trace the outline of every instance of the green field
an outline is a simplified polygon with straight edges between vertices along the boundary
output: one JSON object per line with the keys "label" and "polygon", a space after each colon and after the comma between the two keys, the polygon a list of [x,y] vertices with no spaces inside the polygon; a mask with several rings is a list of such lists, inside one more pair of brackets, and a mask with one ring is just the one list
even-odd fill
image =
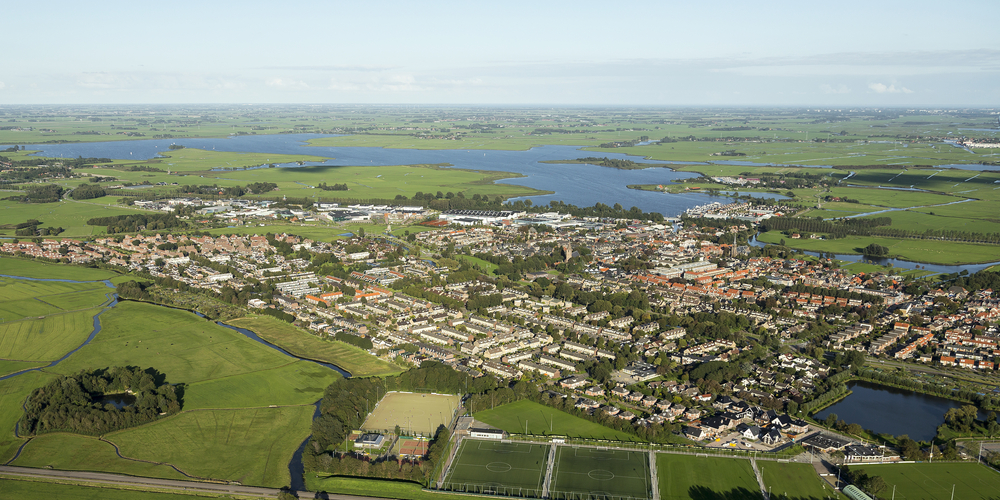
{"label": "green field", "polygon": [[496,494],[506,496],[524,496],[540,498],[545,477],[546,463],[550,446],[525,443],[508,443],[471,439],[464,439],[456,455],[445,479],[444,489],[461,492]]}
{"label": "green field", "polygon": [[28,319],[10,322],[0,323],[0,359],[22,361],[54,361],[83,343],[93,330],[93,317],[100,310],[95,309],[87,311],[81,311],[51,315],[41,319]]}
{"label": "green field", "polygon": [[[102,331],[94,340],[68,359],[50,370],[66,374],[93,367],[98,363],[105,367],[110,359],[120,365],[153,366],[166,375],[171,383],[190,383],[268,369],[287,364],[293,360],[284,354],[264,346],[242,335],[188,312],[144,303],[126,301],[101,315]],[[142,318],[137,325],[136,318]]]}
{"label": "green field", "polygon": [[812,464],[800,463],[783,463],[767,461],[759,461],[757,464],[763,477],[765,485],[770,488],[775,499],[786,498],[813,498],[817,499],[834,498],[846,498],[821,479]]}
{"label": "green field", "polygon": [[265,340],[284,349],[289,352],[298,356],[334,364],[357,377],[382,376],[398,374],[403,370],[397,366],[378,358],[359,348],[339,341],[321,339],[314,335],[273,317],[263,316],[253,316],[229,321],[228,324],[250,330]]}
{"label": "green field", "polygon": [[4,257],[0,257],[0,274],[41,279],[63,279],[79,281],[93,281],[109,279],[118,275],[111,271],[100,269],[42,262],[33,260]]}
{"label": "green field", "polygon": [[[149,211],[117,206],[108,206],[93,200],[77,201],[71,199],[54,203],[32,204],[4,200],[0,200],[0,225],[21,223],[31,219],[35,219],[41,222],[41,227],[61,227],[66,231],[59,234],[58,238],[77,238],[88,237],[105,233],[105,227],[87,225],[86,221],[92,218],[141,213],[149,214]],[[8,236],[12,237],[16,234],[14,229],[0,229],[0,236]]]}
{"label": "green field", "polygon": [[248,484],[276,487],[287,486],[290,480],[288,465],[295,450],[308,435],[314,409],[311,405],[289,407],[196,411],[189,411],[146,425],[110,434],[106,438],[119,445],[123,456],[145,460],[171,463],[191,475],[202,477],[235,481]]}
{"label": "green field", "polygon": [[809,251],[828,252],[848,254],[861,254],[858,250],[872,243],[876,243],[888,247],[890,256],[916,262],[951,265],[990,262],[997,260],[1000,250],[1000,246],[994,245],[951,242],[934,240],[899,239],[889,238],[850,236],[831,240],[811,239],[791,239],[776,231],[758,234],[758,240],[765,243],[777,244],[784,238],[786,246]]}
{"label": "green field", "polygon": [[0,500],[49,500],[53,499],[68,500],[201,500],[209,498],[233,498],[227,494],[214,495],[210,493],[200,493],[196,495],[127,489],[123,489],[109,485],[89,484],[85,485],[67,484],[6,476],[0,476]]}
{"label": "green field", "polygon": [[623,498],[639,500],[652,498],[648,453],[624,450],[602,449],[580,447],[561,446],[557,449],[556,460],[550,490],[550,498],[559,499],[588,499]]}
{"label": "green field", "polygon": [[525,423],[528,423],[528,434],[564,436],[588,439],[602,439],[624,441],[637,441],[638,437],[603,426],[547,406],[527,400],[521,400],[488,410],[474,412],[474,417],[478,420],[513,434],[525,434]]}
{"label": "green field", "polygon": [[321,477],[315,473],[307,473],[305,477],[307,490],[311,491],[352,495],[369,496],[408,500],[458,500],[470,498],[465,494],[452,494],[436,491],[425,490],[420,484],[412,482],[333,476],[325,476]]}
{"label": "green field", "polygon": [[[105,438],[120,446],[123,455],[143,461],[117,458],[111,445],[86,436],[60,433],[40,435],[29,442],[13,465],[116,472],[143,476],[177,478],[182,475],[159,463],[170,463],[191,475],[275,487],[289,485],[288,463],[295,449],[309,433],[315,401],[339,374],[315,363],[295,359],[188,312],[144,303],[126,301],[100,315],[102,329],[92,342],[46,372],[29,372],[0,382],[0,463],[9,459],[24,441],[13,436],[14,423],[21,417],[21,403],[31,390],[42,385],[57,373],[68,373],[108,366],[110,360],[122,365],[151,366],[164,373],[170,383],[184,383],[184,404],[182,413],[145,425],[111,433]],[[52,322],[73,317],[63,313],[43,319],[2,324],[8,330],[20,324],[38,323],[37,331],[3,335],[3,348],[47,359],[47,349],[65,348],[58,342],[45,338],[41,332],[67,330]],[[35,292],[59,291],[66,286],[96,286],[109,290],[101,283],[73,284],[35,281]],[[89,330],[91,323],[86,311],[79,313],[80,335]],[[14,371],[29,364],[4,362],[0,369]]]}
{"label": "green field", "polygon": [[928,500],[951,498],[953,485],[955,499],[984,500],[995,499],[1000,491],[1000,474],[985,466],[974,463],[918,463],[914,464],[894,464],[860,467],[869,475],[882,477],[888,487],[879,496],[887,498],[895,485],[895,498],[901,500],[929,499]]}
{"label": "green field", "polygon": [[396,425],[400,426],[403,433],[427,436],[432,436],[440,425],[448,426],[461,399],[461,395],[451,395],[393,392],[389,392],[381,399],[362,425],[362,429],[383,432],[392,432]]}
{"label": "green field", "polygon": [[730,458],[706,457],[698,457],[660,453],[657,457],[657,475],[659,484],[660,498],[664,500],[689,500],[723,498],[729,500],[759,500],[761,496],[760,489],[748,460]]}
{"label": "green field", "polygon": [[187,478],[168,466],[119,458],[116,454],[113,446],[94,437],[63,433],[43,434],[31,440],[23,449],[20,456],[10,465],[37,468],[51,468],[61,470],[97,471],[147,477],[151,477],[180,480]]}

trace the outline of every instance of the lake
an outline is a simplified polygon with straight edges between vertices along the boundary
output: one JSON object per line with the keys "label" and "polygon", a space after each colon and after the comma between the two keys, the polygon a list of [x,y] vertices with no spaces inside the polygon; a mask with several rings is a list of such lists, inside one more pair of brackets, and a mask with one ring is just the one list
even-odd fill
{"label": "lake", "polygon": [[896,436],[906,434],[913,439],[928,441],[936,435],[936,428],[944,422],[944,415],[949,409],[961,407],[963,403],[943,398],[859,381],[849,383],[847,387],[853,391],[848,397],[816,414],[814,418],[821,421],[832,412],[847,423],[856,423],[867,429]]}

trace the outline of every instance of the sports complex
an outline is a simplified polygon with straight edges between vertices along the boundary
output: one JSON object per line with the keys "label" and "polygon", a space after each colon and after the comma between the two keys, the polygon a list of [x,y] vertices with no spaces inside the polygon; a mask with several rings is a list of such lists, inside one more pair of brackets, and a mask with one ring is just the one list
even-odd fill
{"label": "sports complex", "polygon": [[462,492],[507,496],[575,500],[653,500],[653,483],[648,452],[550,443],[545,444],[464,438],[461,442],[440,489]]}

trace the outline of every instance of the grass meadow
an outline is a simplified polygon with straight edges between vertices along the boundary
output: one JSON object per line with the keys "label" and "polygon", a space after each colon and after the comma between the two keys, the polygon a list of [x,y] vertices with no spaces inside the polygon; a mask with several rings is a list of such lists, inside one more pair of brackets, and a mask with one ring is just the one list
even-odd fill
{"label": "grass meadow", "polygon": [[99,309],[49,315],[42,319],[29,319],[0,323],[0,359],[22,361],[53,361],[61,357],[84,342],[93,330],[93,318]]}
{"label": "grass meadow", "polygon": [[767,243],[778,244],[783,238],[788,246],[802,250],[851,254],[861,254],[856,250],[875,243],[888,247],[890,256],[916,262],[951,265],[989,262],[997,260],[1000,250],[1000,246],[992,245],[952,242],[933,240],[918,240],[851,236],[831,240],[791,239],[776,231],[758,234],[758,240]]}
{"label": "grass meadow", "polygon": [[95,437],[66,433],[52,433],[38,436],[31,440],[23,449],[19,457],[10,465],[37,468],[51,468],[61,470],[96,471],[148,477],[182,480],[187,478],[168,466],[123,459],[117,456],[111,443],[102,441]]}
{"label": "grass meadow", "polygon": [[657,476],[659,484],[660,498],[664,500],[684,500],[704,498],[723,498],[731,500],[759,500],[762,495],[749,461],[741,459],[712,457],[698,457],[660,453],[657,457]]}
{"label": "grass meadow", "polygon": [[339,341],[325,340],[278,319],[265,316],[252,316],[229,321],[228,324],[250,330],[265,340],[295,355],[333,364],[358,377],[379,376],[398,374],[403,370],[392,363],[380,359],[357,347]]}
{"label": "grass meadow", "polygon": [[[31,204],[5,200],[0,200],[0,225],[17,224],[32,219],[40,221],[42,227],[62,227],[65,231],[59,234],[58,238],[84,238],[105,233],[105,226],[91,226],[86,224],[87,220],[97,217],[105,217],[140,213],[151,214],[149,211],[117,206],[110,206],[91,200],[79,201],[69,200],[52,203]],[[15,229],[0,229],[0,236],[15,237]]]}
{"label": "grass meadow", "polygon": [[[59,364],[42,372],[29,372],[0,382],[0,463],[9,459],[24,441],[13,436],[14,423],[21,417],[21,403],[30,391],[57,375],[105,367],[111,364],[152,367],[165,374],[168,383],[185,383],[182,412],[142,426],[111,433],[105,438],[119,445],[124,456],[152,462],[169,462],[191,475],[275,487],[289,485],[288,463],[296,447],[309,434],[315,401],[321,398],[324,388],[341,375],[312,362],[297,360],[188,312],[142,303],[126,301],[100,315],[102,330],[93,341]],[[96,438],[65,433],[52,433],[34,438],[13,465],[79,470],[96,470],[154,477],[180,478],[170,467],[118,458],[110,444],[98,442]],[[47,348],[63,354],[65,346],[43,336],[17,330],[16,335],[4,334],[0,346],[8,351],[35,352],[34,356],[48,360]],[[36,320],[4,324],[3,328],[35,322],[39,331],[59,331],[64,328],[50,323],[73,314],[63,314]],[[60,287],[88,285],[42,282],[37,291],[63,291]],[[90,317],[85,311],[79,314],[80,333],[89,332]],[[13,371],[30,364],[3,362],[0,369]],[[67,339],[66,344],[78,345],[83,338]]]}
{"label": "grass meadow", "polygon": [[976,463],[918,463],[914,464],[892,464],[862,467],[869,475],[881,476],[888,487],[881,493],[880,497],[887,497],[895,486],[895,498],[899,500],[910,500],[925,499],[930,500],[951,498],[953,485],[955,499],[984,500],[996,498],[1000,489],[1000,475],[987,467]]}
{"label": "grass meadow", "polygon": [[308,435],[314,409],[311,405],[288,407],[186,411],[150,424],[110,434],[105,438],[118,444],[124,456],[145,460],[171,463],[192,475],[211,478],[238,481],[245,484],[279,487],[288,485],[290,480],[288,464],[295,450]]}
{"label": "grass meadow", "polygon": [[623,441],[631,441],[639,439],[632,435],[609,428],[544,405],[527,400],[521,400],[488,410],[476,411],[473,416],[478,420],[513,434],[525,434],[525,423],[529,434],[565,436],[588,439],[603,439]]}
{"label": "grass meadow", "polygon": [[4,270],[0,274],[41,279],[62,279],[78,281],[95,281],[109,279],[119,275],[111,271],[94,268],[90,268],[43,262],[32,260],[4,257],[0,257],[0,269]]}

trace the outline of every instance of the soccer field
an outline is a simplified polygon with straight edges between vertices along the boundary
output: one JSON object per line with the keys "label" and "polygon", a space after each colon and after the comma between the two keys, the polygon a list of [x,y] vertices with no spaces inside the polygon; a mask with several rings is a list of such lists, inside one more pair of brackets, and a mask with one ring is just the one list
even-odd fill
{"label": "soccer field", "polygon": [[549,446],[536,444],[502,442],[471,439],[465,439],[455,457],[444,483],[444,489],[455,491],[541,498]]}
{"label": "soccer field", "polygon": [[652,498],[648,453],[624,450],[561,446],[557,451],[549,497],[553,499],[576,499],[580,500],[627,499],[643,500]]}
{"label": "soccer field", "polygon": [[976,463],[919,463],[915,464],[893,464],[859,467],[871,476],[882,476],[887,488],[878,496],[885,497],[891,496],[894,485],[896,500],[943,499],[952,498],[952,490],[954,486],[954,498],[965,500],[992,499],[1000,496],[1000,475],[987,467]]}
{"label": "soccer field", "polygon": [[388,392],[379,402],[375,408],[369,415],[362,426],[364,430],[386,433],[392,433],[398,424],[403,434],[412,434],[431,437],[440,425],[447,425],[451,422],[452,416],[460,401],[461,397],[456,395]]}

